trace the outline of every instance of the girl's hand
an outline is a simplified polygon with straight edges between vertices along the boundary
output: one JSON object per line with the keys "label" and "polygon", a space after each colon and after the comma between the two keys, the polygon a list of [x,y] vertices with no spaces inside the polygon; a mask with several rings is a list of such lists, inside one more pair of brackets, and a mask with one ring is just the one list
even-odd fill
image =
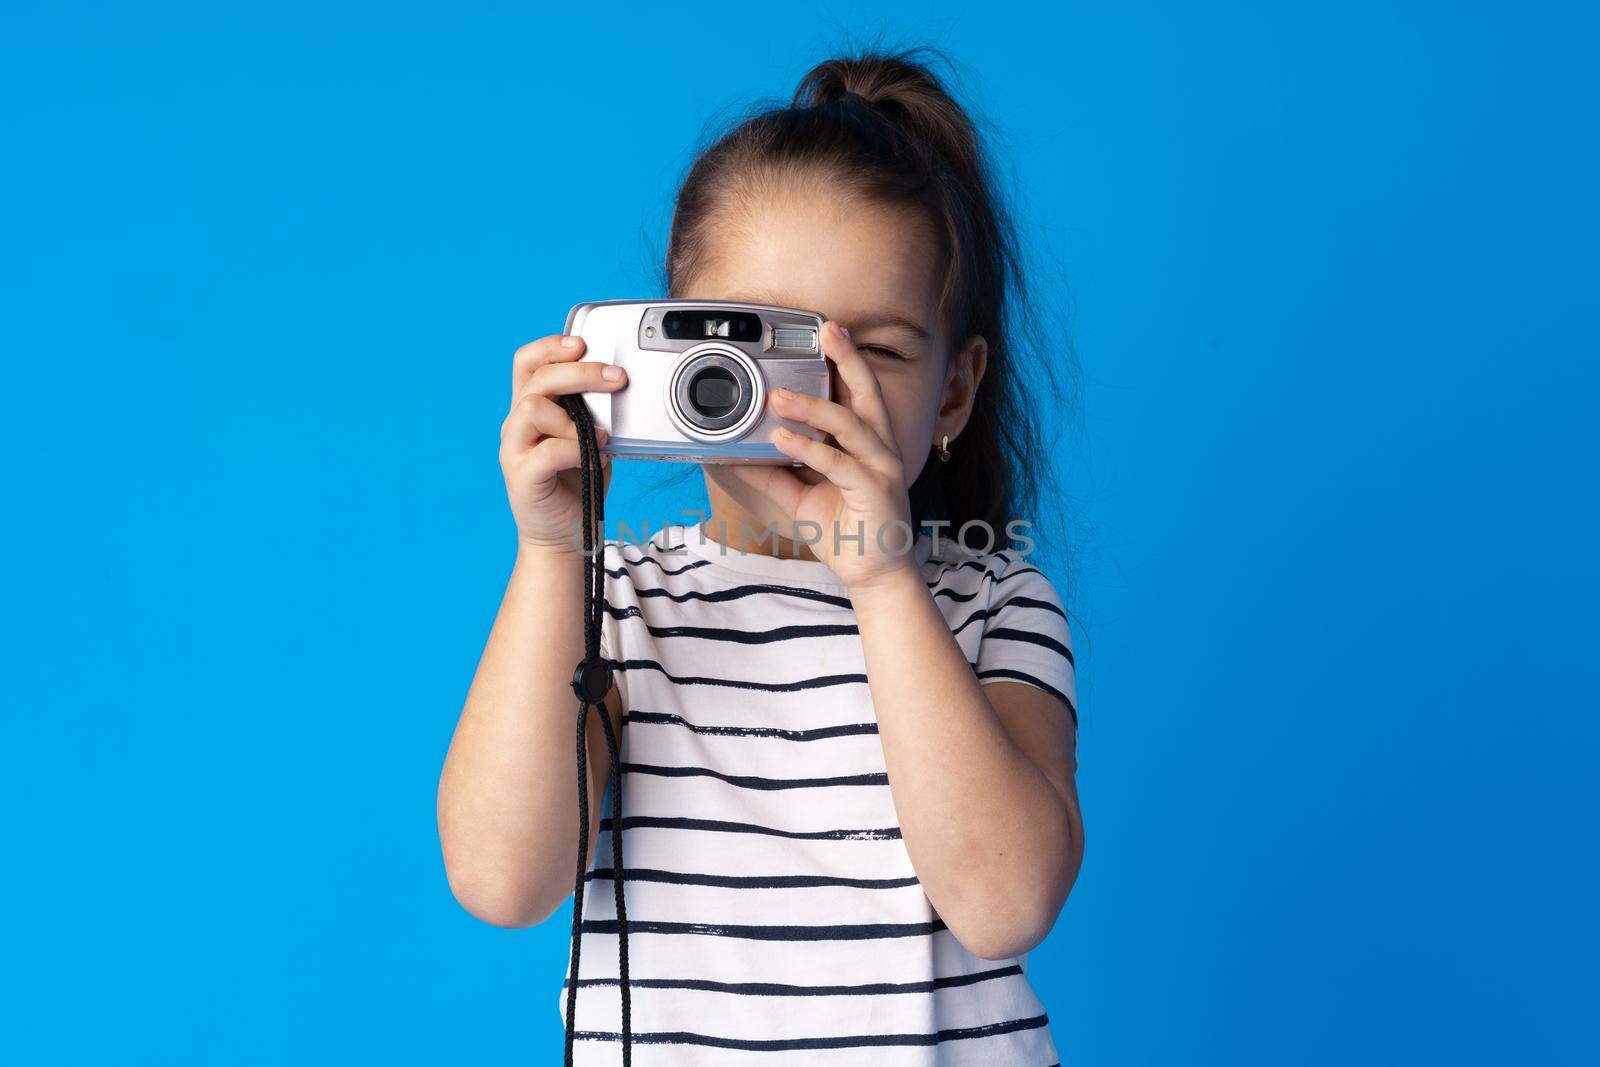
{"label": "girl's hand", "polygon": [[859,588],[916,566],[909,544],[915,532],[910,524],[909,496],[902,459],[892,431],[876,376],[841,326],[829,320],[821,332],[823,354],[833,362],[848,393],[848,405],[775,389],[769,399],[777,414],[830,434],[835,445],[778,429],[771,439],[776,448],[824,476],[816,485],[803,480],[791,469],[773,466],[738,467],[735,473],[771,499],[795,523],[815,523],[823,533],[810,550],[852,588]]}
{"label": "girl's hand", "polygon": [[[577,536],[581,525],[580,451],[574,422],[556,397],[583,392],[612,392],[627,384],[624,369],[608,364],[578,362],[585,349],[582,338],[553,334],[520,347],[514,357],[511,408],[501,427],[500,459],[521,548],[582,550]],[[602,455],[602,495],[610,485],[610,458]],[[605,430],[595,427],[597,445],[605,444]]]}

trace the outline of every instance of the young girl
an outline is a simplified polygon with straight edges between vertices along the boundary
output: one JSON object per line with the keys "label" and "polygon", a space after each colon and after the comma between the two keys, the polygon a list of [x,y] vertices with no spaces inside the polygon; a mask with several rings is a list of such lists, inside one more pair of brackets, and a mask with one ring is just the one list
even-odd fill
{"label": "young girl", "polygon": [[[778,433],[773,443],[803,467],[705,465],[710,521],[605,545],[607,587],[601,648],[615,675],[605,706],[621,742],[632,1043],[642,1064],[1056,1064],[1046,1010],[1025,976],[1025,954],[1048,934],[1079,871],[1083,842],[1076,787],[1074,677],[1068,625],[1055,589],[1009,537],[1027,517],[1037,429],[1028,423],[1015,364],[1016,243],[970,120],[914,54],[828,60],[804,76],[791,106],[750,117],[698,158],[678,195],[666,263],[671,296],[749,301],[820,310],[834,401],[772,393],[776,413],[824,432],[822,440]],[[582,340],[551,335],[517,351],[500,455],[520,541],[514,568],[443,769],[438,818],[450,885],[469,912],[499,926],[538,924],[568,898],[577,861],[573,667],[584,656],[576,432],[559,396],[627,389],[621,369],[582,361]],[[592,809],[580,972],[574,1060],[582,1064],[621,1063],[621,997],[609,813]],[[607,796],[609,752],[597,714],[588,721],[589,797]]]}

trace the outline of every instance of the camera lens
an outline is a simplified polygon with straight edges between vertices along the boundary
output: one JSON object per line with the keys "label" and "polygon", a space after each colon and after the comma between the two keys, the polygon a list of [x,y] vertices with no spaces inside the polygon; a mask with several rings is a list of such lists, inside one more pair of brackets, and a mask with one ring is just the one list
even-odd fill
{"label": "camera lens", "polygon": [[672,395],[677,417],[695,432],[714,434],[731,430],[752,414],[758,398],[758,392],[750,370],[732,351],[713,351],[692,354],[675,378]]}
{"label": "camera lens", "polygon": [[700,371],[691,379],[690,390],[692,407],[699,413],[709,418],[720,418],[733,411],[739,400],[739,383],[730,371],[720,366],[713,366]]}

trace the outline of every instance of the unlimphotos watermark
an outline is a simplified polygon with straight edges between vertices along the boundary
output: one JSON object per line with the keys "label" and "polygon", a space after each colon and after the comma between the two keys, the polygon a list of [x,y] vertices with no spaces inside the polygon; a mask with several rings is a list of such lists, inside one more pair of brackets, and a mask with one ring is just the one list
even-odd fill
{"label": "unlimphotos watermark", "polygon": [[[859,557],[874,552],[892,556],[914,554],[920,536],[910,523],[897,518],[879,524],[869,533],[865,521],[857,521],[852,531],[835,520],[829,529],[814,521],[771,522],[760,528],[742,519],[732,531],[725,520],[711,521],[711,517],[703,511],[687,510],[680,514],[697,520],[690,534],[699,537],[701,545],[717,543],[720,554],[760,552],[786,541],[814,550],[821,545],[823,556],[836,557],[845,554],[848,545]],[[971,519],[955,529],[954,542],[981,555],[1002,547],[1024,558],[1034,550],[1035,542],[1026,532],[1034,525],[1026,519],[1013,519],[1005,524],[1002,537],[989,522]],[[626,520],[618,520],[616,541],[642,549],[656,534],[681,523],[665,523],[653,532],[648,520],[637,531]],[[941,541],[953,525],[949,520],[925,520],[920,523],[929,543],[930,557],[938,557]],[[667,547],[667,555],[682,555],[688,552],[686,544]],[[581,523],[574,523],[574,543],[582,545]],[[707,525],[713,527],[716,537],[708,536]]]}

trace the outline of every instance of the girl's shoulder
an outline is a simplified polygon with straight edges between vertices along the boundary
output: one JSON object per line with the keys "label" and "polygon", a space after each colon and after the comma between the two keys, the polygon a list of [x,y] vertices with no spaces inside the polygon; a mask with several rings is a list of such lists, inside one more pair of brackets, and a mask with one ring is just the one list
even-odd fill
{"label": "girl's shoulder", "polygon": [[628,587],[656,587],[671,578],[675,588],[686,582],[697,582],[693,572],[705,567],[706,560],[690,550],[690,539],[696,531],[690,526],[644,526],[638,530],[628,530],[626,523],[618,523],[618,536],[605,539],[605,565],[606,581]]}
{"label": "girl's shoulder", "polygon": [[1054,585],[1029,552],[1008,546],[982,551],[970,549],[949,538],[932,539],[924,535],[931,547],[924,550],[926,559],[922,564],[924,576],[934,588],[960,588],[964,591],[983,588],[993,591],[1003,586],[1009,591],[1025,590],[1031,594],[1049,599],[1059,607],[1062,601]]}
{"label": "girl's shoulder", "polygon": [[1055,585],[1030,554],[1010,547],[980,553],[951,542],[940,544],[923,565],[924,577],[958,638],[976,630],[975,671],[982,682],[1016,681],[1035,686],[1059,698],[1077,723],[1075,664],[1071,631],[1064,602]]}
{"label": "girl's shoulder", "polygon": [[648,524],[637,530],[632,529],[625,523],[619,523],[617,536],[604,541],[604,559],[608,578],[628,580],[642,570],[657,577],[679,573],[686,569],[692,569],[697,560],[686,551],[688,528],[667,524],[653,530]]}

